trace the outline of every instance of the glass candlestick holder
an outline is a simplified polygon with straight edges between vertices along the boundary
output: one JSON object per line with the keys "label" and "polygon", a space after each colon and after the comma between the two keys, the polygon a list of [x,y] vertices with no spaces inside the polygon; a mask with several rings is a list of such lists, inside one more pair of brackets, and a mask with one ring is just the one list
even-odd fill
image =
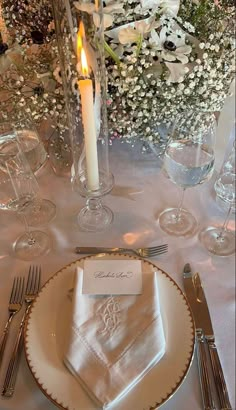
{"label": "glass candlestick holder", "polygon": [[79,211],[78,218],[78,222],[81,228],[88,231],[101,231],[105,229],[113,220],[113,213],[109,207],[103,205],[102,201],[102,197],[110,192],[112,188],[113,184],[113,178],[112,174],[108,174],[100,169],[99,172],[99,185],[97,189],[91,190],[87,185],[87,179],[85,173],[84,176],[80,174],[77,182],[77,189],[81,196],[86,198],[86,206]]}
{"label": "glass candlestick holder", "polygon": [[86,198],[86,206],[79,212],[78,221],[83,230],[94,231],[100,231],[110,224],[113,218],[112,210],[102,204],[102,197],[110,192],[113,186],[114,179],[109,167],[108,146],[107,103],[106,86],[107,82],[106,77],[104,46],[104,25],[103,2],[99,0],[89,3],[87,1],[75,2],[71,0],[60,0],[52,2],[58,46],[62,80],[68,117],[68,123],[73,157],[72,176],[72,186],[82,197]]}

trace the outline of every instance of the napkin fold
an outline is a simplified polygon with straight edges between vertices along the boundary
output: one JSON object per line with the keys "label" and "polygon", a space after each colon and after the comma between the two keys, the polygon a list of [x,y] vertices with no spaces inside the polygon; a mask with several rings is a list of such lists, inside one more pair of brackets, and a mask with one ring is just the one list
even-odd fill
{"label": "napkin fold", "polygon": [[83,269],[77,267],[73,297],[72,316],[64,356],[64,363],[77,379],[97,405],[105,409],[113,405],[135,386],[154,365],[161,359],[165,352],[165,340],[158,295],[157,272],[143,273],[143,290],[141,295],[96,296],[82,294]]}

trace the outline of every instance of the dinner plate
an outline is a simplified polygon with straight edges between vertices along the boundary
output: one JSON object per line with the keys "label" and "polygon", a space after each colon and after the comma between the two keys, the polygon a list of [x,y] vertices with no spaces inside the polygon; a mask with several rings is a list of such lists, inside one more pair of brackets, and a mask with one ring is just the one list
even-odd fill
{"label": "dinner plate", "polygon": [[[70,292],[73,287],[74,274],[77,266],[83,267],[84,260],[88,258],[123,259],[139,259],[131,256],[117,254],[113,255],[101,254],[97,256],[82,258],[58,271],[43,287],[34,302],[25,327],[25,351],[28,364],[33,375],[43,393],[59,407],[69,410],[93,410],[97,408],[76,379],[63,364],[63,357],[64,339],[69,320],[71,307]],[[142,272],[158,271],[158,283],[161,311],[166,341],[166,351],[164,356],[132,390],[116,404],[112,406],[112,410],[152,410],[160,406],[174,394],[185,378],[192,362],[194,348],[195,334],[194,324],[190,310],[184,295],[178,286],[169,275],[150,262],[142,260]]]}

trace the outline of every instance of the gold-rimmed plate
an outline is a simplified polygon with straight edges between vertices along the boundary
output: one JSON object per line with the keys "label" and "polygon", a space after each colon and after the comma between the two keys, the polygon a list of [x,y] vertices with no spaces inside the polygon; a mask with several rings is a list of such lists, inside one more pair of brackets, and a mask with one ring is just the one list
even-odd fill
{"label": "gold-rimmed plate", "polygon": [[[58,272],[44,285],[34,303],[25,328],[25,351],[28,364],[35,379],[43,393],[58,406],[67,410],[95,410],[96,407],[75,378],[68,370],[63,363],[63,352],[64,338],[69,318],[71,305],[68,295],[72,287],[76,266],[82,266],[86,258],[82,258],[77,261],[65,267]],[[182,383],[186,376],[192,361],[194,349],[195,333],[194,325],[190,309],[184,295],[178,286],[169,275],[150,262],[142,260],[143,272],[150,270],[158,271],[158,282],[161,310],[166,340],[166,353],[158,364],[122,399],[111,408],[115,410],[150,410],[158,408],[173,395]],[[89,258],[122,259],[126,258],[139,259],[134,257],[117,254],[113,255],[101,255]]]}

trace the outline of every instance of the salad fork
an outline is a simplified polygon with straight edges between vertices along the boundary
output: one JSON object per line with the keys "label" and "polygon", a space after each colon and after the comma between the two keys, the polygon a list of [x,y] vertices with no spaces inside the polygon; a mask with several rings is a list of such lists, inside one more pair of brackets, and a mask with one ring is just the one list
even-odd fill
{"label": "salad fork", "polygon": [[19,277],[15,277],[13,283],[9,300],[8,308],[9,314],[8,320],[7,321],[1,338],[0,345],[0,366],[2,365],[1,364],[5,348],[8,336],[11,323],[14,316],[18,313],[22,306],[23,301],[24,283],[24,278]]}
{"label": "salad fork", "polygon": [[22,339],[23,329],[26,317],[29,311],[31,305],[38,293],[40,288],[41,276],[41,268],[36,266],[30,266],[27,282],[25,294],[24,298],[26,307],[20,326],[15,343],[11,358],[9,362],[3,386],[2,396],[9,397],[13,395],[14,391],[17,372],[22,344]]}
{"label": "salad fork", "polygon": [[164,244],[158,246],[139,248],[134,249],[130,248],[118,248],[120,247],[115,248],[95,247],[76,247],[75,252],[79,254],[88,254],[109,253],[113,253],[117,252],[126,253],[133,253],[143,258],[154,257],[158,255],[166,253],[168,250],[168,244]]}

